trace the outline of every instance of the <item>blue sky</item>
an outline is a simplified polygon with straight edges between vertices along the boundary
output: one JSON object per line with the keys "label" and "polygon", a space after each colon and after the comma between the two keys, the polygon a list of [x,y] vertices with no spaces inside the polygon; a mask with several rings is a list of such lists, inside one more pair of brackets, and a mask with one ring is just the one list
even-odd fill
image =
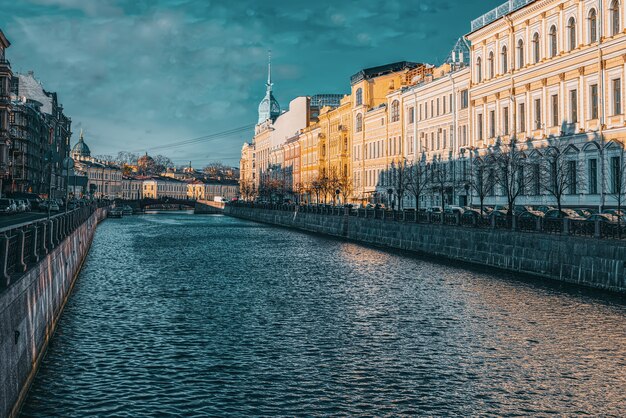
{"label": "blue sky", "polygon": [[[292,97],[321,93],[349,93],[349,76],[363,68],[404,60],[438,64],[444,59],[458,37],[469,32],[470,21],[504,1],[500,0],[388,0],[384,1],[224,0],[1,0],[0,27],[12,43],[7,53],[15,72],[33,70],[48,91],[57,91],[68,115],[73,119],[74,143],[80,129],[84,129],[87,142],[95,154],[115,154],[120,150],[150,152],[152,147],[223,131],[255,123],[258,103],[264,95],[267,50],[272,49],[275,96],[284,108]],[[178,164],[191,160],[196,167],[217,160],[237,166],[241,145],[253,135],[251,131],[187,147],[154,150],[169,156]]]}

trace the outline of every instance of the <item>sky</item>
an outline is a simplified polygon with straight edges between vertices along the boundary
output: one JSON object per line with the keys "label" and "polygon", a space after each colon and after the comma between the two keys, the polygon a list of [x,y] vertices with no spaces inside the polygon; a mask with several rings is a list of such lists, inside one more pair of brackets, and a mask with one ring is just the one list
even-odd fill
{"label": "sky", "polygon": [[[323,93],[346,93],[350,92],[349,77],[361,69],[403,60],[435,64],[441,64],[458,38],[469,32],[471,20],[501,4],[505,0],[332,0],[51,0],[0,0],[0,27],[12,44],[6,53],[15,73],[33,71],[48,91],[56,91],[67,115],[72,119],[73,144],[82,128],[93,154],[115,154],[119,151],[168,155],[176,164],[192,163],[196,168],[215,161],[237,166],[242,144],[252,139],[253,129],[236,130],[256,123],[258,102],[264,97],[267,72],[267,50],[272,50],[274,94],[284,109],[293,97]],[[235,129],[234,134],[214,136],[209,140],[178,147],[167,147],[177,142],[224,132]]]}

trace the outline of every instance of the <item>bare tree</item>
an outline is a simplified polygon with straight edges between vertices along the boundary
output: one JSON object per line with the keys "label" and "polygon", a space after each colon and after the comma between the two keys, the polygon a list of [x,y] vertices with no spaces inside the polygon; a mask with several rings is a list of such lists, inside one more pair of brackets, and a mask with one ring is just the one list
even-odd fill
{"label": "bare tree", "polygon": [[337,187],[340,192],[343,203],[346,204],[353,193],[354,188],[352,179],[351,178],[347,171],[343,171],[338,178],[337,183]]}
{"label": "bare tree", "polygon": [[154,163],[154,169],[156,173],[159,173],[164,171],[169,168],[174,168],[174,165],[172,161],[169,157],[165,156],[159,154],[153,157]]}
{"label": "bare tree", "polygon": [[428,165],[423,161],[417,161],[409,166],[406,171],[406,178],[407,176],[406,187],[407,191],[414,197],[416,210],[417,212],[419,209],[419,202],[421,197],[428,186]]}
{"label": "bare tree", "polygon": [[469,184],[472,191],[478,197],[480,204],[480,210],[481,216],[484,212],[484,199],[491,194],[496,183],[495,172],[495,165],[492,156],[488,156],[483,159],[476,159],[471,167],[472,173]]}
{"label": "bare tree", "polygon": [[403,200],[405,195],[407,191],[409,176],[408,171],[411,169],[407,165],[406,160],[402,160],[397,162],[392,162],[389,171],[390,179],[389,183],[394,191],[396,196],[398,200],[398,210],[403,210]]}
{"label": "bare tree", "polygon": [[562,208],[562,200],[564,195],[569,194],[577,194],[581,180],[585,173],[584,167],[576,153],[568,153],[569,146],[566,141],[557,139],[550,143],[544,152],[541,160],[539,169],[540,179],[545,180],[540,182],[541,188],[555,199],[559,212]]}
{"label": "bare tree", "polygon": [[208,175],[212,177],[216,177],[220,176],[225,172],[227,167],[219,161],[215,161],[208,164],[204,167],[203,172],[203,173]]}
{"label": "bare tree", "polygon": [[532,176],[527,175],[527,171],[528,163],[525,155],[520,149],[516,139],[512,138],[508,144],[500,145],[497,153],[495,157],[496,171],[495,169],[496,182],[500,185],[507,200],[507,217],[512,218],[516,199],[520,195],[524,193],[532,181]]}
{"label": "bare tree", "polygon": [[452,189],[453,186],[451,176],[451,170],[449,170],[449,162],[435,161],[430,165],[430,184],[432,188],[432,193],[439,193],[442,210],[445,210],[445,196],[448,191]]}

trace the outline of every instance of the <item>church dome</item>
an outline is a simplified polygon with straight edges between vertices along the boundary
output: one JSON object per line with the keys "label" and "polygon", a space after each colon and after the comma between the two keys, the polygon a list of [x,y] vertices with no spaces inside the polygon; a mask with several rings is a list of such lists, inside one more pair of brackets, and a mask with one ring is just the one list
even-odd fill
{"label": "church dome", "polygon": [[149,156],[146,151],[146,154],[138,158],[137,163],[139,167],[145,168],[153,164],[154,162],[153,158]]}
{"label": "church dome", "polygon": [[87,158],[91,156],[90,148],[85,144],[84,139],[83,132],[81,131],[78,143],[74,145],[71,152],[72,158],[76,159]]}

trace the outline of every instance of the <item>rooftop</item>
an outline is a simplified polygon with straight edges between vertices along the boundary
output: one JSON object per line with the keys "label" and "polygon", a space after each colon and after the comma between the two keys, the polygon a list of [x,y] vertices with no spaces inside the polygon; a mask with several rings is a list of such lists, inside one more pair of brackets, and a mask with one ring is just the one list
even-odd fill
{"label": "rooftop", "polygon": [[522,8],[527,5],[537,0],[508,0],[507,2],[488,12],[476,19],[471,22],[471,33],[499,19],[504,16]]}
{"label": "rooftop", "polygon": [[364,69],[355,74],[351,78],[351,84],[353,85],[358,82],[363,80],[367,80],[378,77],[384,75],[396,72],[415,68],[421,65],[420,63],[404,61],[400,61],[402,62],[397,62],[380,66]]}

